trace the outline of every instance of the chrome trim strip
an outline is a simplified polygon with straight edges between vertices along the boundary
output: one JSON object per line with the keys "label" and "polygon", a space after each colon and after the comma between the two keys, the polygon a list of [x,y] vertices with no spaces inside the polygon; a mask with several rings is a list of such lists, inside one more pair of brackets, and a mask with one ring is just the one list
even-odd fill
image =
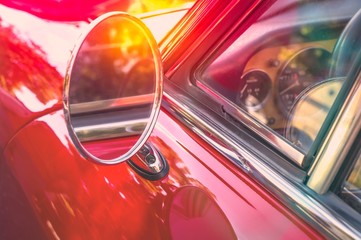
{"label": "chrome trim strip", "polygon": [[[184,39],[187,34],[192,31],[195,25],[199,24],[199,20],[204,16],[199,15],[199,14],[195,17],[190,14],[187,14],[186,17],[182,22],[184,25],[175,30],[170,37],[166,39],[169,42],[165,42],[162,46],[161,51],[163,62],[168,62],[168,58],[173,54],[174,50],[178,50],[180,44]],[[214,19],[218,21],[216,21],[207,28],[204,29],[202,33],[188,48],[184,49],[181,57],[178,57],[176,61],[172,63],[170,68],[166,70],[166,77],[171,77],[181,66],[189,58],[191,54],[195,49],[204,47],[202,45],[209,36],[217,27],[222,20],[220,19]],[[252,15],[255,9],[261,8],[271,2],[273,2],[276,0],[253,0],[248,10],[245,10],[244,16],[236,21],[231,27],[223,36],[222,38],[226,38],[230,36],[233,32],[240,24],[248,19],[250,15]],[[246,4],[245,1],[237,0],[230,0],[227,7],[223,8],[219,15],[220,16],[227,16],[235,8],[237,4]],[[200,5],[197,5],[198,2],[194,5],[190,12],[193,14],[202,13],[207,13],[208,11],[203,8],[210,8],[209,5],[216,1],[208,1],[211,3],[201,5],[202,3],[207,1],[199,1]],[[223,41],[216,41],[211,49],[218,49],[218,44]],[[191,22],[187,20],[192,19]]]}
{"label": "chrome trim strip", "polygon": [[143,21],[149,18],[157,17],[158,16],[162,15],[166,15],[178,12],[187,11],[194,5],[194,2],[187,2],[189,3],[185,3],[180,6],[171,8],[161,9],[156,10],[149,12],[136,14],[136,17],[142,20]]}
{"label": "chrome trim strip", "polygon": [[[168,88],[164,95],[164,99],[169,105],[175,116],[184,124],[227,158],[240,167],[252,177],[263,184],[282,202],[288,206],[292,206],[292,208],[296,214],[300,215],[307,220],[312,226],[329,235],[336,238],[347,239],[361,239],[361,233],[356,229],[344,221],[342,221],[316,199],[311,196],[306,191],[300,183],[291,181],[277,171],[277,169],[271,167],[251,153],[228,134],[215,126],[201,113],[189,108],[170,95]],[[212,134],[214,138],[209,137]]]}
{"label": "chrome trim strip", "polygon": [[196,84],[199,87],[209,95],[215,100],[222,105],[226,112],[236,117],[246,126],[267,141],[274,147],[300,167],[303,167],[304,154],[294,146],[293,146],[283,138],[264,125],[260,123],[242,109],[238,108],[235,104],[229,100],[218,94],[213,90],[201,82],[197,80]]}
{"label": "chrome trim strip", "polygon": [[[208,12],[205,8],[211,8],[211,4],[205,5],[207,4],[196,3],[192,8],[191,14],[186,15],[182,24],[185,24],[179,26],[179,28],[172,32],[170,36],[166,38],[162,44],[161,51],[163,62],[167,62],[167,60],[173,53],[172,51],[178,46],[180,42],[184,40],[187,35],[202,18],[204,14]],[[208,36],[217,25],[216,23],[210,25],[191,45],[186,49],[184,49],[182,56],[177,59],[176,63],[173,63],[171,69],[168,69],[165,76],[170,77],[180,67],[195,49],[199,48],[201,44]],[[224,16],[228,14],[239,0],[231,0],[226,8],[221,10],[223,11],[220,15]],[[257,0],[257,3],[264,0]],[[198,14],[201,13],[202,15]],[[191,19],[191,21],[188,20]]]}
{"label": "chrome trim strip", "polygon": [[180,42],[184,37],[186,30],[185,26],[188,25],[192,25],[192,23],[187,22],[191,19],[198,19],[195,17],[195,13],[203,12],[204,10],[201,6],[199,2],[197,4],[197,2],[192,6],[191,10],[193,8],[192,14],[186,14],[183,19],[178,25],[178,26],[173,29],[168,35],[165,39],[163,39],[161,43],[160,50],[162,57],[163,60],[168,56],[172,54],[170,52],[174,49],[178,42]]}
{"label": "chrome trim strip", "polygon": [[343,162],[344,162],[346,156],[354,142],[361,128],[361,110],[360,106],[361,98],[361,72],[357,77],[356,82],[352,87],[337,116],[325,140],[320,148],[320,151],[316,158],[311,170],[309,173],[310,177],[306,185],[319,194],[323,194],[328,191]]}

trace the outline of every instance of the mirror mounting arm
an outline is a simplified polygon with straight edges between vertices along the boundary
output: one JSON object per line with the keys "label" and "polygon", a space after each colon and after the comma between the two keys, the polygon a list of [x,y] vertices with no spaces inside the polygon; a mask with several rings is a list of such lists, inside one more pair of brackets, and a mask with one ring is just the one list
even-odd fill
{"label": "mirror mounting arm", "polygon": [[169,166],[166,160],[162,154],[148,141],[138,152],[133,158],[127,161],[131,168],[141,176],[146,179],[153,181],[160,180],[168,174],[169,170]]}

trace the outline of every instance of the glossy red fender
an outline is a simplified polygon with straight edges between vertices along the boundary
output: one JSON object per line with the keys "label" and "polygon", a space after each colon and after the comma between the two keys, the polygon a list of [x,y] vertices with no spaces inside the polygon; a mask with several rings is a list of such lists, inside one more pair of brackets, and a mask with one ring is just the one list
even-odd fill
{"label": "glossy red fender", "polygon": [[[79,34],[79,27],[75,25],[52,22],[48,22],[44,20],[33,16],[27,13],[5,7],[0,4],[0,117],[0,124],[1,128],[0,141],[0,149],[3,149],[5,145],[18,130],[34,119],[49,112],[61,107],[61,103],[63,79],[66,68],[66,64],[69,57],[71,48]],[[64,40],[64,33],[68,34]]]}
{"label": "glossy red fender", "polygon": [[[242,238],[257,239],[265,237],[272,239],[316,239],[322,237],[278,201],[262,187],[170,115],[167,110],[162,109],[156,128],[151,136],[150,140],[164,156],[170,165],[169,174],[161,180],[152,182],[137,175],[127,163],[114,166],[106,166],[98,165],[81,157],[75,148],[68,134],[60,104],[62,80],[69,51],[69,42],[73,43],[75,38],[68,36],[68,41],[61,41],[62,30],[52,36],[60,37],[49,48],[42,44],[44,26],[51,30],[53,25],[24,13],[1,7],[2,19],[0,23],[0,125],[2,131],[0,137],[0,149],[5,149],[2,153],[13,174],[19,182],[47,237],[57,239],[156,239],[163,238],[186,239],[190,238],[205,239],[225,239]],[[36,27],[19,31],[6,21],[6,15],[14,17],[16,27],[20,27],[23,21],[36,20]],[[67,33],[77,31],[77,26],[69,25],[63,29],[71,29]],[[39,30],[31,37],[23,32],[33,33],[35,28]]]}
{"label": "glossy red fender", "polygon": [[200,239],[223,239],[244,238],[255,239],[265,235],[272,239],[294,239],[319,238],[316,232],[296,217],[261,187],[251,180],[236,167],[163,111],[150,141],[158,148],[170,164],[170,173],[163,180],[152,182],[139,177],[126,163],[114,166],[103,166],[95,164],[82,158],[75,149],[68,135],[62,112],[58,111],[34,121],[17,134],[5,150],[5,157],[24,190],[41,223],[49,237],[64,239],[153,239],[166,238],[185,239],[189,237]]}

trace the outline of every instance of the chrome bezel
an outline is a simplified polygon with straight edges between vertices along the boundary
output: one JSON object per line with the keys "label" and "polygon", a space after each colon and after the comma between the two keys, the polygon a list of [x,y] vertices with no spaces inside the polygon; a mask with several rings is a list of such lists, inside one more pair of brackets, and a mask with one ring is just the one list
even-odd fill
{"label": "chrome bezel", "polygon": [[[75,146],[82,156],[97,163],[108,165],[117,164],[125,161],[132,157],[144,145],[151,133],[156,123],[160,109],[163,90],[163,72],[161,58],[157,43],[150,31],[142,21],[135,17],[123,12],[110,12],[99,17],[92,22],[80,37],[73,50],[71,56],[67,69],[64,82],[63,105],[64,116],[69,134]],[[124,154],[116,158],[109,160],[103,160],[93,155],[84,148],[81,143],[75,132],[70,115],[69,96],[69,91],[71,75],[76,57],[79,52],[82,45],[89,34],[97,25],[110,18],[116,16],[123,17],[129,21],[133,22],[144,34],[150,46],[155,66],[155,91],[153,104],[149,120],[147,123],[143,132],[132,148]]]}
{"label": "chrome bezel", "polygon": [[[287,118],[287,122],[286,126],[284,130],[284,134],[285,138],[291,142],[293,142],[291,138],[291,134],[292,122],[295,116],[295,110],[298,103],[302,101],[308,96],[307,94],[311,91],[325,84],[343,81],[346,80],[342,77],[338,77],[340,78],[331,78],[320,82],[316,82],[316,83],[307,87],[301,92],[295,100],[290,110]],[[324,122],[320,122],[320,129],[321,127]],[[306,150],[303,150],[306,154],[309,150],[310,149]],[[335,97],[336,99],[336,97],[338,93],[336,93]],[[329,114],[327,112],[325,115]],[[332,105],[333,104],[331,104],[330,109]],[[315,139],[313,139],[314,143]]]}
{"label": "chrome bezel", "polygon": [[[261,102],[254,106],[248,106],[241,101],[240,98],[240,88],[238,88],[237,93],[236,100],[236,104],[240,105],[240,107],[253,111],[257,111],[263,108],[269,99],[272,94],[272,92],[271,88],[267,91],[267,93],[263,100]],[[241,81],[244,81],[244,77],[249,74],[257,72],[264,74],[267,78],[268,83],[270,87],[272,86],[272,81],[268,73],[263,70],[258,68],[253,68],[255,69],[250,69],[248,70],[240,76]]]}
{"label": "chrome bezel", "polygon": [[[319,49],[323,51],[325,51],[331,54],[328,50],[323,47],[317,46],[311,46],[309,47],[303,48],[297,51],[285,62],[280,70],[277,75],[276,80],[276,84],[275,89],[276,93],[276,100],[278,108],[282,114],[286,117],[288,116],[289,112],[284,104],[281,99],[281,92],[279,88],[280,82],[280,77],[285,70],[291,63],[294,59],[304,52],[309,51],[315,49]],[[294,105],[297,99],[301,94],[307,87],[306,88],[302,90],[294,100],[292,104],[292,106]],[[317,84],[319,82],[315,82],[311,85]],[[326,80],[328,79],[323,79]]]}

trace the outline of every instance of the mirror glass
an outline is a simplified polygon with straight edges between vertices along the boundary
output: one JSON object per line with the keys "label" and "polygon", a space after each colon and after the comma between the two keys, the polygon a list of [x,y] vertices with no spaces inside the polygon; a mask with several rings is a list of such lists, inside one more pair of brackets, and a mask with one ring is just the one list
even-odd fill
{"label": "mirror glass", "polygon": [[90,29],[75,50],[70,64],[65,82],[64,109],[68,127],[74,142],[83,155],[98,162],[108,164],[118,163],[126,160],[134,154],[145,142],[153,128],[159,111],[162,89],[162,80],[160,55],[155,41],[149,31],[141,21],[124,13],[111,13],[97,19],[91,24]]}

